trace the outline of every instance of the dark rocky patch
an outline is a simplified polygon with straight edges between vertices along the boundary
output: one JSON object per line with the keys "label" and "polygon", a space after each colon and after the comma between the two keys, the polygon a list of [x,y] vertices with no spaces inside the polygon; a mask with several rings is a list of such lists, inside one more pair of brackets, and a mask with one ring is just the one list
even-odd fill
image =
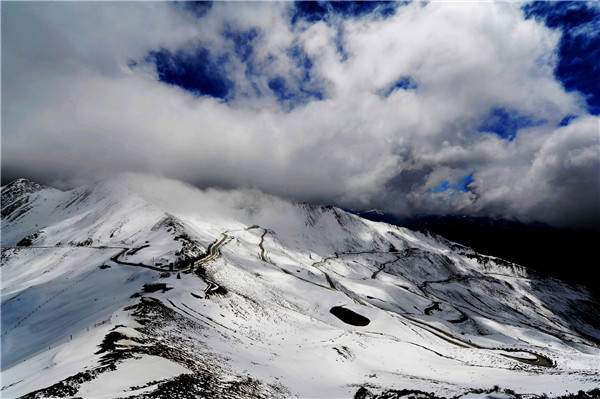
{"label": "dark rocky patch", "polygon": [[167,287],[167,283],[153,283],[149,284],[145,284],[143,287],[143,292],[150,293],[156,292],[159,291],[165,292],[172,289],[172,287]]}
{"label": "dark rocky patch", "polygon": [[[476,389],[451,398],[440,396],[430,393],[417,390],[410,390],[406,389],[396,390],[388,390],[377,393],[373,393],[364,387],[360,387],[354,395],[354,399],[456,399],[469,393],[474,394],[479,394],[502,393],[514,399],[521,399],[524,397],[510,389],[502,389],[497,385],[490,389]],[[600,388],[596,388],[586,392],[581,390],[576,393],[562,395],[554,397],[550,397],[545,394],[539,395],[527,395],[527,399],[547,399],[551,398],[556,399],[600,399]]]}
{"label": "dark rocky patch", "polygon": [[227,381],[222,381],[214,375],[208,372],[204,372],[200,371],[193,374],[183,374],[159,384],[156,390],[152,392],[138,396],[138,398],[179,398],[183,399],[192,398],[212,398],[216,399],[227,398],[254,398],[281,397],[283,392],[275,387],[267,386],[260,381],[247,377],[241,380]]}
{"label": "dark rocky patch", "polygon": [[410,390],[406,389],[398,390],[389,390],[378,394],[374,394],[364,387],[360,387],[354,396],[354,399],[448,399],[448,398],[437,396],[432,393],[425,392],[417,390]]}
{"label": "dark rocky patch", "polygon": [[123,339],[127,339],[127,336],[119,332],[115,331],[110,331],[104,338],[102,342],[99,346],[100,349],[94,354],[98,354],[106,352],[114,351],[117,347],[116,342]]}
{"label": "dark rocky patch", "polygon": [[202,264],[198,264],[200,265],[197,265],[194,271],[195,274],[199,277],[204,280],[206,280],[207,274],[206,276],[206,271],[203,265]]}
{"label": "dark rocky patch", "polygon": [[18,399],[56,398],[72,397],[76,394],[82,384],[95,378],[101,373],[108,371],[114,370],[117,368],[113,365],[109,365],[86,371],[80,372],[46,388],[35,391],[22,396]]}
{"label": "dark rocky patch", "polygon": [[582,390],[578,391],[578,393],[574,394],[569,394],[555,398],[556,399],[600,399],[600,388],[597,388],[592,390],[585,392]]}
{"label": "dark rocky patch", "polygon": [[340,346],[342,347],[333,347],[332,349],[336,351],[338,354],[340,356],[345,359],[350,359],[354,358],[354,356],[349,348],[345,346]]}
{"label": "dark rocky patch", "polygon": [[31,246],[36,239],[41,235],[42,231],[37,231],[21,239],[17,244],[17,246],[20,246],[27,247]]}
{"label": "dark rocky patch", "polygon": [[228,293],[227,289],[223,287],[218,284],[211,281],[207,281],[208,285],[205,291],[205,296],[207,299],[211,297],[209,296],[216,295],[225,295]]}
{"label": "dark rocky patch", "polygon": [[204,331],[205,326],[165,306],[160,300],[153,298],[143,298],[139,303],[128,308],[138,323],[144,326],[137,330],[144,335],[144,346],[130,347],[131,351],[165,358],[180,364],[190,370],[192,374],[185,374],[160,382],[154,391],[136,397],[143,398],[286,398],[291,396],[289,392],[281,386],[269,385],[245,375],[241,375],[234,371],[227,368],[226,363],[220,356],[209,353],[210,349],[204,343],[189,335],[188,331]]}
{"label": "dark rocky patch", "polygon": [[87,240],[76,242],[74,241],[68,244],[75,246],[80,247],[90,246],[93,244],[93,240],[90,238],[85,239]]}

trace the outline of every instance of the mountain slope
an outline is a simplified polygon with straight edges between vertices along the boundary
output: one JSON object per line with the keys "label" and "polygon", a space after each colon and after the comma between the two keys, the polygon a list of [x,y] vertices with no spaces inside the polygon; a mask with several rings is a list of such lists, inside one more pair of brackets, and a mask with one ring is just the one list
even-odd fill
{"label": "mountain slope", "polygon": [[414,389],[451,397],[498,385],[526,395],[592,389],[598,384],[599,308],[585,289],[538,276],[517,265],[478,253],[443,238],[366,220],[336,208],[292,203],[254,191],[199,190],[175,181],[139,175],[124,175],[66,193],[21,181],[2,188],[2,396],[167,397],[352,397],[362,386],[373,390]]}
{"label": "mountain slope", "polygon": [[375,221],[382,221],[420,231],[430,231],[449,239],[467,245],[477,251],[506,259],[569,283],[585,285],[595,294],[597,299],[600,298],[600,287],[596,281],[589,279],[589,271],[593,266],[594,250],[600,239],[600,230],[559,228],[539,223],[524,223],[512,220],[478,217],[456,216],[423,216],[406,219],[375,211],[359,212],[359,216]]}

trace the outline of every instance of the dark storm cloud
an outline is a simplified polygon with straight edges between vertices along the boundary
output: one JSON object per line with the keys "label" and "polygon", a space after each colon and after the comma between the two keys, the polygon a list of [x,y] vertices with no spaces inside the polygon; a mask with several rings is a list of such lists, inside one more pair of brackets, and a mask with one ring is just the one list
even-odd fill
{"label": "dark storm cloud", "polygon": [[[583,37],[592,57],[598,47],[590,36],[592,25],[564,17],[559,24],[536,5],[444,3],[254,3],[174,4],[160,3],[5,3],[2,8],[2,91],[2,182],[21,175],[64,187],[122,171],[154,172],[201,185],[256,188],[299,200],[312,200],[353,208],[377,208],[402,215],[433,213],[507,217],[571,226],[600,226],[598,123],[594,103],[598,90],[594,83],[582,88],[588,59],[573,37]],[[571,67],[571,75],[560,72],[563,64]],[[597,10],[586,2],[586,10]]]}

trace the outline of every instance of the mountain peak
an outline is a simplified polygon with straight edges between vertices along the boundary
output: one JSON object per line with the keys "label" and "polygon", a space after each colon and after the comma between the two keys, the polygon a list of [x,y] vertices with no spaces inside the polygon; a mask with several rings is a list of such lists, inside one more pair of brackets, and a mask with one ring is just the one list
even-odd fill
{"label": "mountain peak", "polygon": [[[45,190],[56,190],[50,188],[23,178],[20,178],[12,182],[1,188],[2,218],[4,218],[10,215],[15,211],[21,207],[23,211],[27,211],[28,208],[22,206],[28,203],[30,199],[30,195]],[[14,216],[19,216],[15,214]]]}
{"label": "mountain peak", "polygon": [[44,189],[46,187],[34,182],[28,180],[24,178],[20,178],[12,182],[1,188],[2,198],[2,203],[3,207],[13,202],[19,197],[25,194],[32,193]]}
{"label": "mountain peak", "polygon": [[18,193],[20,194],[34,192],[48,187],[42,185],[31,181],[25,178],[19,178],[6,185],[2,187],[2,193],[3,197],[6,192]]}

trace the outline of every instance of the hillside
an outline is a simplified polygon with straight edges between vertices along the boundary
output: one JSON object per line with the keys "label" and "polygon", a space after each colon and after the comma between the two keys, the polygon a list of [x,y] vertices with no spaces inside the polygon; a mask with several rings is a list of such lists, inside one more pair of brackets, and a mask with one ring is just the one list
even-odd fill
{"label": "hillside", "polygon": [[584,287],[567,285],[502,259],[483,255],[447,239],[361,218],[337,208],[293,203],[252,190],[201,190],[176,181],[141,175],[120,175],[98,183],[64,192],[20,179],[2,188],[2,397],[314,397],[335,398],[405,389],[427,392],[442,397],[460,396],[497,386],[524,395],[555,395],[596,388],[599,383],[600,307]]}

